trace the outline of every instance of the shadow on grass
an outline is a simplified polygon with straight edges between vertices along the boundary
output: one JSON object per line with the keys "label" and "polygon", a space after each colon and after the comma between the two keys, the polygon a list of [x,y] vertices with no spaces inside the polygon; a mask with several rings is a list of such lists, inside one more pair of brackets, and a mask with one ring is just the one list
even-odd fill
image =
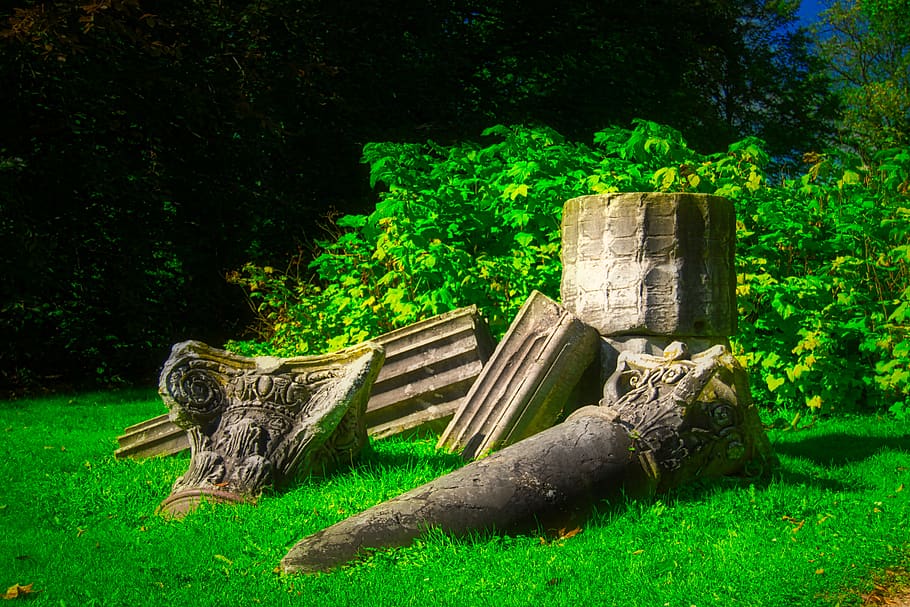
{"label": "shadow on grass", "polygon": [[454,469],[462,466],[466,463],[459,454],[437,451],[430,454],[423,453],[419,454],[412,453],[405,450],[398,450],[392,451],[375,449],[371,447],[366,447],[354,467],[379,468],[397,468],[412,469],[419,466],[429,465],[434,468]]}
{"label": "shadow on grass", "polygon": [[428,467],[441,470],[453,470],[466,464],[460,455],[438,451],[430,453],[416,453],[405,448],[399,449],[376,449],[370,441],[362,450],[353,462],[341,464],[324,469],[311,469],[297,475],[274,491],[277,495],[298,486],[310,484],[320,484],[330,480],[356,472],[365,472],[400,469],[405,470]]}
{"label": "shadow on grass", "polygon": [[872,437],[846,433],[834,433],[804,438],[796,442],[778,442],[773,446],[775,453],[806,459],[820,466],[839,466],[862,461],[876,455],[883,450],[903,451],[910,454],[910,435],[891,437]]}
{"label": "shadow on grass", "polygon": [[863,483],[857,482],[846,482],[829,478],[820,478],[816,476],[782,469],[777,475],[777,479],[786,484],[799,487],[815,487],[823,490],[832,492],[859,491],[867,487]]}

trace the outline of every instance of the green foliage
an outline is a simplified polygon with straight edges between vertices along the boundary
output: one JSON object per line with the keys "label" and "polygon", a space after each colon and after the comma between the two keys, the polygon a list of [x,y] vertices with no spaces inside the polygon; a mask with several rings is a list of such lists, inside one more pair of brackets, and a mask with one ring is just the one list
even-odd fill
{"label": "green foliage", "polygon": [[910,403],[910,338],[906,332],[910,322],[910,202],[910,149],[898,148],[880,152],[871,166],[848,154],[807,154],[805,175],[771,186],[764,171],[770,160],[760,140],[749,138],[731,145],[727,152],[705,156],[693,151],[677,131],[648,121],[637,121],[633,129],[611,128],[595,133],[592,145],[569,142],[551,129],[497,126],[485,131],[483,143],[467,142],[455,145],[383,143],[366,145],[363,158],[370,166],[371,184],[385,187],[372,214],[341,217],[332,240],[324,241],[306,279],[250,264],[234,280],[247,286],[260,314],[267,342],[235,342],[232,347],[244,353],[301,354],[341,348],[459,306],[477,304],[497,335],[504,331],[533,288],[558,299],[561,268],[559,228],[563,201],[579,195],[621,191],[695,191],[732,198],[738,211],[738,285],[740,328],[734,339],[735,351],[752,374],[754,396],[765,407],[807,406],[814,411],[886,408],[904,416]]}
{"label": "green foliage", "polygon": [[[170,343],[192,337],[219,344],[240,332],[250,319],[241,291],[224,282],[224,273],[252,260],[264,267],[286,258],[318,233],[319,222],[332,205],[344,213],[363,211],[371,196],[358,162],[364,141],[433,139],[448,143],[473,136],[488,124],[545,122],[577,138],[605,125],[643,115],[679,128],[714,151],[745,133],[760,134],[782,153],[819,135],[817,85],[805,60],[807,40],[783,27],[794,17],[794,1],[762,0],[607,2],[516,3],[510,0],[419,2],[403,0],[267,0],[256,2],[161,2],[157,0],[14,0],[0,3],[0,201],[0,237],[6,246],[0,265],[0,390],[22,388],[24,384],[77,384],[93,379],[152,382]],[[530,256],[511,272],[517,277],[539,263]],[[452,295],[440,286],[435,296],[440,307]],[[517,188],[516,201],[540,197]],[[526,221],[520,211],[510,222]],[[420,226],[397,226],[406,233]],[[530,243],[531,231],[518,237]]]}
{"label": "green foliage", "polygon": [[558,299],[560,275],[560,228],[562,205],[567,198],[602,192],[687,189],[693,191],[732,193],[760,187],[763,153],[751,141],[714,157],[702,157],[690,149],[677,131],[651,122],[638,121],[634,130],[611,128],[595,134],[593,146],[569,142],[551,129],[496,126],[484,132],[484,144],[469,142],[450,146],[390,143],[367,144],[363,159],[370,165],[371,183],[386,187],[371,215],[347,216],[337,221],[335,240],[320,242],[321,252],[309,266],[318,280],[311,282],[249,264],[235,280],[247,286],[271,332],[269,345],[233,344],[240,352],[311,353],[342,347],[460,306],[477,304],[495,333],[502,333],[533,289]]}
{"label": "green foliage", "polygon": [[741,224],[738,244],[740,325],[739,352],[752,374],[754,394],[766,405],[804,404],[814,410],[853,409],[860,407],[889,407],[900,414],[910,389],[907,370],[907,288],[910,283],[907,252],[910,241],[907,188],[910,151],[898,148],[878,154],[875,167],[860,164],[856,156],[807,154],[808,169],[803,176],[738,199]]}

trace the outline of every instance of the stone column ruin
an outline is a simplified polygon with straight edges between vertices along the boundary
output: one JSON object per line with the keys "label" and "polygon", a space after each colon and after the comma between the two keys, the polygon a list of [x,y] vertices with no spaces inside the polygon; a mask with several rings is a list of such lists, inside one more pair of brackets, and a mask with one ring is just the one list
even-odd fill
{"label": "stone column ruin", "polygon": [[562,226],[563,268],[561,287],[562,305],[604,336],[641,335],[694,338],[728,337],[736,332],[735,267],[735,213],[731,202],[716,195],[633,193],[587,196],[571,199],[564,206]]}
{"label": "stone column ruin", "polygon": [[[562,303],[526,305],[480,375],[457,413],[439,445],[481,455],[487,445],[505,446],[522,419],[541,419],[533,404],[543,402],[552,416],[554,406],[568,407],[569,382],[591,382],[591,374],[580,371],[590,364],[599,369],[599,404],[578,408],[566,421],[513,444],[452,473],[301,540],[281,562],[285,572],[326,571],[383,546],[403,546],[431,527],[458,534],[480,529],[517,530],[542,519],[552,520],[577,514],[579,505],[622,495],[633,497],[670,489],[698,478],[762,470],[773,458],[750,394],[747,375],[731,353],[728,339],[736,330],[734,245],[735,215],[731,202],[720,197],[695,194],[632,193],[578,197],[567,202],[564,209]],[[525,366],[536,379],[554,377],[550,371],[564,366],[565,383],[538,380],[546,395],[560,394],[561,404],[530,389],[521,398]],[[582,330],[567,334],[565,328],[580,324],[593,328],[600,341],[600,350],[572,347],[587,343]],[[530,343],[554,344],[535,353],[527,350]],[[535,306],[547,312],[534,315]]]}

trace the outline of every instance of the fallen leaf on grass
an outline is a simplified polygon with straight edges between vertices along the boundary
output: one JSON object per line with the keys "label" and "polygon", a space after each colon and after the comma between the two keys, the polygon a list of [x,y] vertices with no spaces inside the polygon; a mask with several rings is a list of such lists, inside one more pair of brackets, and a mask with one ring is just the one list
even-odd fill
{"label": "fallen leaf on grass", "polygon": [[29,595],[34,593],[33,584],[22,585],[16,584],[8,588],[8,589],[2,598],[5,600],[11,600],[19,598],[25,598]]}
{"label": "fallen leaf on grass", "polygon": [[798,520],[793,517],[787,515],[783,515],[782,519],[794,525],[794,527],[790,529],[792,533],[796,533],[803,527],[805,520]]}
{"label": "fallen leaf on grass", "polygon": [[565,528],[561,528],[559,531],[558,539],[568,539],[573,537],[582,531],[581,527],[577,527],[567,531]]}
{"label": "fallen leaf on grass", "polygon": [[573,537],[582,531],[581,527],[577,527],[569,530],[565,528],[561,528],[557,530],[549,529],[552,540],[546,537],[540,537],[539,540],[541,545],[546,545],[550,543],[568,539]]}

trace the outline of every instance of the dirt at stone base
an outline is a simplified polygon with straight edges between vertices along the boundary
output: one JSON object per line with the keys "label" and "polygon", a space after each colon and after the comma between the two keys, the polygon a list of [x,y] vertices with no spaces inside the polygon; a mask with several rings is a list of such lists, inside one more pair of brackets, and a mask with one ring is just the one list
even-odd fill
{"label": "dirt at stone base", "polygon": [[879,596],[866,598],[863,603],[863,607],[910,607],[910,593],[904,593],[888,596]]}
{"label": "dirt at stone base", "polygon": [[887,569],[876,577],[873,590],[863,595],[863,607],[910,607],[910,573],[903,569]]}

